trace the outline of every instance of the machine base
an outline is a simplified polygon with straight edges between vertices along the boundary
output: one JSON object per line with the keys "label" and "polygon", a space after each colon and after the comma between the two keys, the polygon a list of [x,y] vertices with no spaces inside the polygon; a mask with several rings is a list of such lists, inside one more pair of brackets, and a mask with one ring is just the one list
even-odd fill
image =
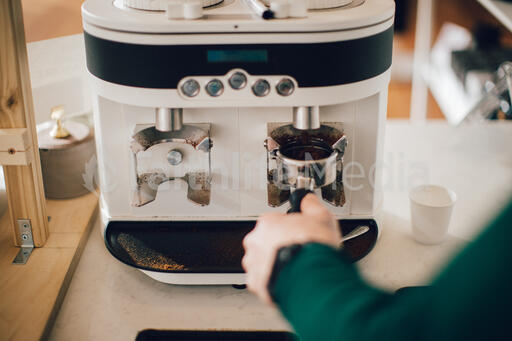
{"label": "machine base", "polygon": [[[110,221],[107,225],[105,231],[105,245],[115,258],[126,264],[139,269],[149,276],[161,282],[184,285],[218,285],[245,284],[245,276],[241,264],[243,253],[242,240],[254,227],[256,221]],[[357,219],[355,220],[339,220],[341,232],[346,235],[359,226],[364,225],[369,226],[370,230],[362,236],[345,242],[342,251],[348,258],[355,262],[363,258],[373,249],[378,237],[378,227],[376,221],[372,219]]]}

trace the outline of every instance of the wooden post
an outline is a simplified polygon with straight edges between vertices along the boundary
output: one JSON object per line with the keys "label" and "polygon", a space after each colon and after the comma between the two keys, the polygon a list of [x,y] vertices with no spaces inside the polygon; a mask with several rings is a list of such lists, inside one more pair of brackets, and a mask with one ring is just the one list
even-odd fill
{"label": "wooden post", "polygon": [[21,152],[27,156],[24,161],[29,160],[28,164],[6,165],[13,163],[3,162],[10,218],[15,245],[20,245],[20,239],[17,224],[17,219],[29,219],[31,223],[34,242],[35,246],[44,246],[49,234],[48,222],[37,139],[35,127],[33,104],[22,13],[21,0],[0,0],[0,128],[8,132],[16,132],[11,128],[26,128],[23,139],[27,141],[25,150],[17,150],[13,148],[0,151],[12,155]]}

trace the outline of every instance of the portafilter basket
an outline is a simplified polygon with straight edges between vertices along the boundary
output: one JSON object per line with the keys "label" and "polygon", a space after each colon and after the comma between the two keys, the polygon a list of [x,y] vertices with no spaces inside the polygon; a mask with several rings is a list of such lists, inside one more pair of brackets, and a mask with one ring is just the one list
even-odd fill
{"label": "portafilter basket", "polygon": [[300,212],[300,204],[302,200],[308,193],[312,193],[314,189],[333,183],[336,179],[336,173],[338,152],[325,142],[318,140],[312,140],[305,142],[296,140],[285,144],[278,149],[276,156],[278,181],[282,184],[290,186],[291,191],[290,198],[291,209],[287,212]]}

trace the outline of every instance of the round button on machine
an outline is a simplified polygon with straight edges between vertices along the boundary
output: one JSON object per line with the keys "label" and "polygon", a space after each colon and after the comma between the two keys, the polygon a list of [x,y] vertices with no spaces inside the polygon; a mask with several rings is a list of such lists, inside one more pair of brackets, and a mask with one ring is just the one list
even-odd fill
{"label": "round button on machine", "polygon": [[193,79],[189,79],[182,84],[181,89],[181,90],[185,96],[190,97],[194,97],[198,95],[200,90],[200,86],[198,82],[197,81]]}
{"label": "round button on machine", "polygon": [[259,79],[253,84],[252,88],[253,94],[259,97],[263,97],[269,94],[271,87],[269,83],[269,82],[264,79]]}
{"label": "round button on machine", "polygon": [[293,82],[290,78],[284,78],[280,80],[276,86],[276,89],[279,95],[284,96],[288,96],[292,94],[294,92],[295,86]]}
{"label": "round button on machine", "polygon": [[234,72],[230,77],[228,81],[232,89],[238,90],[242,89],[246,86],[247,82],[247,78],[245,74],[241,72]]}
{"label": "round button on machine", "polygon": [[212,79],[214,80],[209,81],[206,86],[206,91],[209,95],[213,97],[217,97],[221,95],[223,92],[224,88],[223,84],[220,80],[216,79]]}

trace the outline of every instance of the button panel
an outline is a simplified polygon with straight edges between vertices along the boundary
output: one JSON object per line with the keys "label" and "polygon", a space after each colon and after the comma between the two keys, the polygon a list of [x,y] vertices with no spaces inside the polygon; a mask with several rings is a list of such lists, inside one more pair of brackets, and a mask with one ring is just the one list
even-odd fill
{"label": "button panel", "polygon": [[178,94],[184,98],[196,100],[212,100],[215,98],[222,98],[226,100],[239,102],[255,100],[259,102],[259,98],[266,98],[274,100],[284,100],[287,96],[286,102],[292,99],[296,89],[298,89],[297,83],[292,77],[285,75],[263,75],[253,76],[241,69],[234,69],[223,76],[199,76],[187,77],[181,80],[178,86]]}

